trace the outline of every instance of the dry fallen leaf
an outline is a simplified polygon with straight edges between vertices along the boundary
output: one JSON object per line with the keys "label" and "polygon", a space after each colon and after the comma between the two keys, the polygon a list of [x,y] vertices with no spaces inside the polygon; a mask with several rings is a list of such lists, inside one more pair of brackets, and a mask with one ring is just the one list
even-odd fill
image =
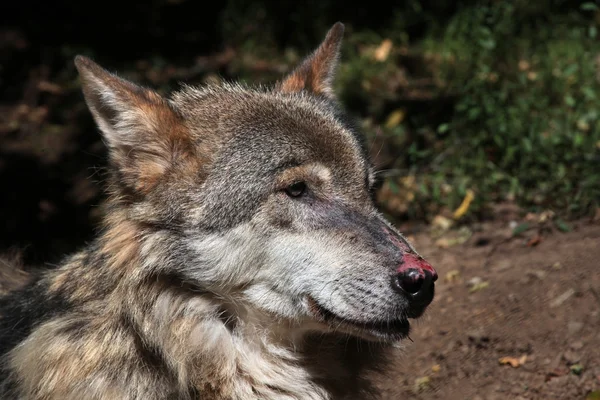
{"label": "dry fallen leaf", "polygon": [[525,71],[529,69],[530,65],[530,64],[528,61],[524,60],[520,60],[518,64],[518,68],[522,71]]}
{"label": "dry fallen leaf", "polygon": [[484,281],[475,284],[469,289],[469,293],[473,293],[479,291],[488,287],[489,286],[489,282],[488,281]]}
{"label": "dry fallen leaf", "polygon": [[542,238],[540,235],[536,235],[527,242],[527,246],[529,247],[533,247],[538,245],[538,244],[542,242],[543,239]]}
{"label": "dry fallen leaf", "polygon": [[559,377],[566,375],[570,370],[568,368],[564,367],[558,367],[560,368],[555,368],[552,370],[546,373],[545,378],[546,383],[554,378]]}
{"label": "dry fallen leaf", "polygon": [[586,132],[590,130],[590,124],[586,121],[582,119],[579,119],[576,124],[578,129],[582,131]]}
{"label": "dry fallen leaf", "polygon": [[440,231],[446,231],[450,229],[453,223],[453,221],[441,215],[436,215],[431,222],[432,226]]}
{"label": "dry fallen leaf", "polygon": [[524,355],[518,358],[512,357],[503,357],[499,359],[499,363],[502,365],[510,364],[509,365],[514,368],[518,368],[521,364],[522,366],[526,361],[527,357],[528,356]]}
{"label": "dry fallen leaf", "polygon": [[451,245],[450,241],[446,238],[441,238],[437,240],[436,239],[435,245],[441,248],[446,249],[450,247],[451,247]]}
{"label": "dry fallen leaf", "polygon": [[549,304],[551,308],[556,308],[560,306],[576,293],[575,289],[571,288],[570,288],[550,302],[550,304]]}
{"label": "dry fallen leaf", "polygon": [[542,223],[547,222],[545,221],[552,220],[555,216],[555,215],[554,211],[550,210],[546,210],[539,214],[539,222]]}
{"label": "dry fallen leaf", "polygon": [[460,276],[460,271],[458,270],[452,270],[448,272],[447,272],[445,277],[445,281],[448,282],[453,282],[457,280]]}
{"label": "dry fallen leaf", "polygon": [[528,71],[527,78],[532,81],[533,81],[537,79],[538,75],[536,72],[532,71],[530,71],[529,73]]}
{"label": "dry fallen leaf", "polygon": [[386,128],[391,129],[392,129],[396,127],[402,122],[405,116],[405,110],[401,109],[397,109],[392,112],[391,112],[386,121],[385,126]]}
{"label": "dry fallen leaf", "polygon": [[531,212],[529,212],[525,215],[524,219],[525,221],[530,222],[537,222],[539,218],[540,217],[536,214]]}
{"label": "dry fallen leaf", "polygon": [[554,270],[558,270],[562,269],[562,264],[559,262],[555,262],[554,264],[553,262],[552,269]]}
{"label": "dry fallen leaf", "polygon": [[[448,248],[457,245],[463,244],[471,237],[472,233],[469,228],[465,227],[461,227],[461,229],[449,232],[445,234],[440,238],[435,241],[436,246],[443,248]],[[439,235],[444,232],[439,232],[433,231],[431,236]]]}
{"label": "dry fallen leaf", "polygon": [[429,377],[425,376],[426,377],[422,377],[415,379],[415,392],[420,392],[425,390],[429,388],[430,384],[430,380],[431,381]]}
{"label": "dry fallen leaf", "polygon": [[432,372],[436,373],[440,371],[441,370],[441,366],[438,364],[434,364],[436,365],[433,365],[431,369],[432,371]]}
{"label": "dry fallen leaf", "polygon": [[390,39],[386,39],[382,41],[382,42],[377,48],[374,53],[374,57],[376,61],[382,62],[386,60],[388,57],[393,46],[393,44],[391,40]]}
{"label": "dry fallen leaf", "polygon": [[38,89],[43,92],[47,92],[53,94],[61,94],[62,90],[61,86],[57,85],[57,84],[46,81],[42,81],[38,82]]}
{"label": "dry fallen leaf", "polygon": [[474,200],[474,194],[473,190],[469,189],[468,189],[464,198],[460,206],[455,210],[453,215],[454,219],[458,219],[462,217],[468,210],[472,201]]}

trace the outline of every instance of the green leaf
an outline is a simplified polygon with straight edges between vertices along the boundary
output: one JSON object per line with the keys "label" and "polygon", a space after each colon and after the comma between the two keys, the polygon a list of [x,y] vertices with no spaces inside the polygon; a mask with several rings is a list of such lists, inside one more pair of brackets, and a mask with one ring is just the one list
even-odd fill
{"label": "green leaf", "polygon": [[575,364],[570,367],[571,372],[576,375],[580,375],[583,371],[583,365],[579,364]]}
{"label": "green leaf", "polygon": [[576,104],[576,102],[574,98],[570,95],[566,95],[564,98],[565,104],[570,107],[574,107]]}
{"label": "green leaf", "polygon": [[526,137],[525,136],[522,140],[523,148],[525,152],[529,153],[531,152],[533,148],[532,143],[530,139]]}
{"label": "green leaf", "polygon": [[556,219],[555,222],[556,227],[562,232],[570,232],[572,229],[566,222],[561,219]]}
{"label": "green leaf", "polygon": [[441,134],[447,132],[449,129],[449,124],[445,123],[438,126],[437,132]]}
{"label": "green leaf", "polygon": [[600,390],[596,390],[587,394],[585,400],[600,400]]}
{"label": "green leaf", "polygon": [[597,5],[593,2],[587,2],[582,4],[581,3],[580,9],[586,11],[594,11],[598,10],[598,5]]}
{"label": "green leaf", "polygon": [[563,72],[563,73],[565,77],[568,77],[572,75],[578,71],[579,67],[577,64],[570,64],[568,67],[567,66]]}
{"label": "green leaf", "polygon": [[588,87],[584,87],[581,89],[582,91],[587,100],[595,100],[596,98],[596,94],[594,90],[592,88]]}
{"label": "green leaf", "polygon": [[481,113],[481,109],[476,107],[474,107],[468,110],[470,111],[467,112],[469,120],[474,120],[479,117],[480,113]]}
{"label": "green leaf", "polygon": [[487,50],[491,50],[495,48],[496,46],[496,41],[492,38],[489,38],[485,39],[479,40],[479,43],[481,47]]}
{"label": "green leaf", "polygon": [[397,184],[394,180],[390,179],[388,182],[391,192],[395,194],[399,194],[400,192],[399,186]]}
{"label": "green leaf", "polygon": [[513,236],[517,236],[526,231],[530,228],[528,223],[522,223],[513,229]]}

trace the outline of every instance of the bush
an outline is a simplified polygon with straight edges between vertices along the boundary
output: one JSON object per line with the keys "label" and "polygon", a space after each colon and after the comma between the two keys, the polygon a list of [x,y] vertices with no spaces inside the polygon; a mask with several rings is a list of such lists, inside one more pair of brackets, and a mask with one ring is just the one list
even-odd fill
{"label": "bush", "polygon": [[[403,203],[389,209],[398,213],[426,216],[459,206],[468,190],[475,191],[475,199],[469,211],[476,216],[491,202],[514,200],[531,209],[552,208],[576,216],[596,208],[600,199],[600,100],[600,50],[597,31],[600,13],[593,2],[570,8],[562,2],[536,1],[515,1],[458,7],[450,18],[440,23],[430,22],[424,36],[413,40],[398,28],[406,25],[402,20],[392,25],[386,36],[394,39],[394,49],[384,63],[375,58],[376,47],[385,38],[369,33],[356,33],[351,37],[339,83],[343,101],[365,117],[372,116],[376,119],[365,124],[372,141],[385,136],[384,150],[393,156],[384,162],[384,201],[388,204],[397,192],[413,191],[411,196],[401,195]],[[374,128],[381,125],[381,133]]]}

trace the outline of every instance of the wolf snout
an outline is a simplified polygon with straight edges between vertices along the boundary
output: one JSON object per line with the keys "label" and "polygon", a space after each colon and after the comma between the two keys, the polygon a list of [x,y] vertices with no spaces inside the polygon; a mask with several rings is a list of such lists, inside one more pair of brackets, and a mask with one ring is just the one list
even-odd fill
{"label": "wolf snout", "polygon": [[415,315],[420,315],[433,299],[434,291],[434,283],[438,277],[437,273],[433,267],[422,258],[411,253],[408,253],[403,256],[402,264],[397,268],[393,283],[396,290],[409,298]]}

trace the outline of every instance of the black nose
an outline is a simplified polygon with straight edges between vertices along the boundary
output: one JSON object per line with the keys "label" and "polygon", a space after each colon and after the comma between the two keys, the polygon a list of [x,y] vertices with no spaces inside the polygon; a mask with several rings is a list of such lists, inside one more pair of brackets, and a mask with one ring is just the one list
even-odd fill
{"label": "black nose", "polygon": [[412,295],[418,294],[418,292],[422,289],[425,282],[425,275],[423,272],[416,269],[408,269],[398,274],[397,279],[397,285],[405,292]]}
{"label": "black nose", "polygon": [[396,291],[408,298],[411,317],[416,317],[423,313],[425,309],[431,302],[434,296],[434,282],[437,276],[427,270],[412,268],[408,268],[400,271],[396,274],[393,280],[393,285]]}

